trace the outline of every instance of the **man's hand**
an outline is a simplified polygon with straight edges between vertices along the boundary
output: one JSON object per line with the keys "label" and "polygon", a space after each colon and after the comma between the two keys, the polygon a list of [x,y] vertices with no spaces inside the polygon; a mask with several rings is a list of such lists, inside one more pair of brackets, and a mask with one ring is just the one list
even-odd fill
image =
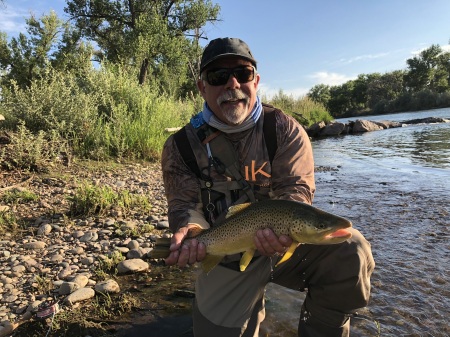
{"label": "man's hand", "polygon": [[189,230],[193,228],[198,228],[199,226],[194,224],[190,224],[185,227],[180,228],[173,236],[171,240],[170,254],[165,260],[166,265],[174,265],[176,264],[180,267],[184,267],[189,264],[193,264],[201,261],[205,258],[206,254],[206,246],[202,243],[200,243],[195,239],[190,240],[188,243],[183,244],[183,241],[188,235]]}
{"label": "man's hand", "polygon": [[277,254],[284,254],[294,241],[290,237],[286,235],[281,235],[279,238],[271,229],[267,228],[262,230],[258,230],[254,238],[254,242],[258,251],[261,255],[268,256],[273,256]]}

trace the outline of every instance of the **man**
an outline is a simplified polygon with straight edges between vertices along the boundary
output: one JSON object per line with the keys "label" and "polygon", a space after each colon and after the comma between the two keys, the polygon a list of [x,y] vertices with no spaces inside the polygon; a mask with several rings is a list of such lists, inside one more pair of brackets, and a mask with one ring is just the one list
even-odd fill
{"label": "man", "polygon": [[[196,85],[205,101],[204,108],[183,130],[186,139],[176,142],[177,136],[170,136],[164,147],[162,161],[165,189],[169,207],[169,223],[174,234],[171,241],[170,254],[165,263],[182,267],[204,260],[206,253],[206,247],[193,239],[189,245],[182,242],[190,230],[213,226],[229,205],[268,198],[293,200],[311,204],[315,190],[313,157],[310,141],[304,130],[294,119],[275,109],[261,104],[257,92],[260,76],[256,70],[256,61],[246,43],[236,38],[222,38],[211,41],[204,51],[201,62],[201,75]],[[199,273],[196,283],[196,297],[193,310],[194,332],[196,337],[211,337],[258,336],[260,323],[264,318],[264,290],[267,283],[272,282],[307,293],[301,312],[298,330],[300,336],[349,336],[350,315],[368,303],[370,289],[370,278],[374,265],[369,244],[357,230],[351,229],[353,236],[343,244],[322,246],[299,245],[290,260],[276,267],[276,263],[293,241],[289,236],[277,236],[269,229],[258,230],[254,240],[259,254],[252,261],[245,272],[240,272],[238,267],[239,255],[226,257],[221,263],[207,274]],[[270,112],[274,117],[273,121],[276,132],[276,151],[274,157],[270,158],[264,124]],[[186,151],[185,145],[192,149],[199,172],[183,156]],[[235,156],[236,166],[231,165],[230,155]]]}

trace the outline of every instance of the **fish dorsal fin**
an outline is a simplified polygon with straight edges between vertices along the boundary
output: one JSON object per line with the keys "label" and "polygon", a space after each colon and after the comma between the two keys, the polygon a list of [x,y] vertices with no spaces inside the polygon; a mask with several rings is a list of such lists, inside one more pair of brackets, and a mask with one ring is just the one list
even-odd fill
{"label": "fish dorsal fin", "polygon": [[238,213],[243,211],[245,209],[251,205],[251,203],[245,203],[241,204],[235,205],[229,207],[226,215],[226,219]]}

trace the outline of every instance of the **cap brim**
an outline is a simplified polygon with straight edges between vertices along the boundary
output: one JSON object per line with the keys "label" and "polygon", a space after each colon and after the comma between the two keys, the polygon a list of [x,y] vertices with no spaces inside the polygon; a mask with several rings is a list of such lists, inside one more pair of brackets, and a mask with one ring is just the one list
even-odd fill
{"label": "cap brim", "polygon": [[224,54],[218,55],[214,57],[211,59],[201,67],[200,72],[201,72],[209,65],[213,62],[219,59],[226,57],[238,57],[247,60],[252,63],[255,67],[256,69],[256,64],[257,64],[256,60],[253,59],[236,53],[226,53]]}

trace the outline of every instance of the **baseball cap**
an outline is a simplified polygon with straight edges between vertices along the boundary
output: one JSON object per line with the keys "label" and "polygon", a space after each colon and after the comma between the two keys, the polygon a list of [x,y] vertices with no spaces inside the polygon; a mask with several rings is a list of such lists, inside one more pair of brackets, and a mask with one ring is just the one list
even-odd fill
{"label": "baseball cap", "polygon": [[257,62],[254,58],[248,46],[245,42],[240,39],[236,38],[225,38],[218,38],[211,41],[205,48],[202,56],[200,68],[200,72],[202,72],[206,66],[207,66],[212,62],[220,58],[230,56],[238,56],[243,58],[251,62],[256,67]]}

